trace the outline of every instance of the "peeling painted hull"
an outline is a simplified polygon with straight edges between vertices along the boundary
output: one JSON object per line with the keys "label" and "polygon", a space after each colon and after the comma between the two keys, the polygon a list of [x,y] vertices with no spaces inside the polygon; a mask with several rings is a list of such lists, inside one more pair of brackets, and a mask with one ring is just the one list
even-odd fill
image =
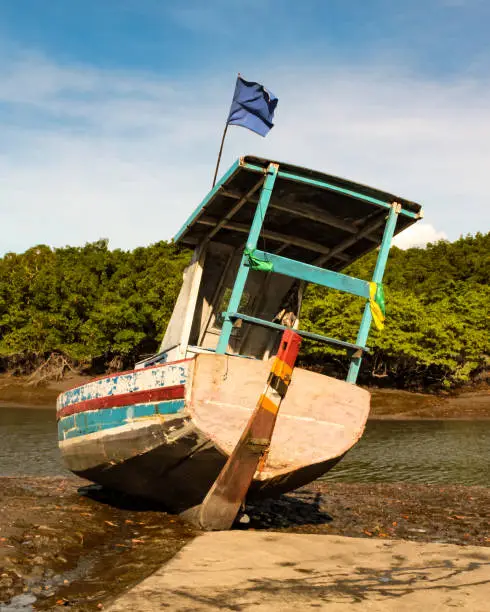
{"label": "peeling painted hull", "polygon": [[[253,409],[267,377],[269,363],[219,355],[199,355],[195,358],[97,379],[60,395],[57,404],[59,444],[66,467],[78,475],[114,489],[162,502],[171,511],[180,512],[201,502],[225,463]],[[296,369],[287,399],[281,408],[269,456],[262,472],[256,473],[249,498],[273,496],[306,484],[330,470],[361,436],[369,410],[369,394],[361,389],[334,379]]]}

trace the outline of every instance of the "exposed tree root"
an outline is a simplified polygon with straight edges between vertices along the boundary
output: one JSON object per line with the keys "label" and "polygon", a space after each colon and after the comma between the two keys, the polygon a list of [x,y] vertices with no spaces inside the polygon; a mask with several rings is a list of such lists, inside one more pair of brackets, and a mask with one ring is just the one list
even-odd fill
{"label": "exposed tree root", "polygon": [[75,373],[77,373],[72,361],[64,355],[60,353],[51,353],[47,359],[38,367],[34,371],[27,380],[27,384],[35,386],[49,380],[61,380],[68,371]]}

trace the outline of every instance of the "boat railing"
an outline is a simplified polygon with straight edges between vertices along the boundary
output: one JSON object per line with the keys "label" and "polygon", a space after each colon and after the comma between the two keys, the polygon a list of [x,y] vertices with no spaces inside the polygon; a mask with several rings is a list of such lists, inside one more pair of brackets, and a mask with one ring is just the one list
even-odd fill
{"label": "boat railing", "polygon": [[[355,344],[299,329],[294,329],[295,332],[302,337],[310,340],[323,342],[341,347],[347,349],[350,353],[359,352],[360,350],[359,356],[364,352],[369,352],[369,348]],[[292,328],[262,319],[239,313],[228,312],[223,314],[228,316],[233,321],[241,320],[248,323],[270,328],[281,331],[284,331]]]}

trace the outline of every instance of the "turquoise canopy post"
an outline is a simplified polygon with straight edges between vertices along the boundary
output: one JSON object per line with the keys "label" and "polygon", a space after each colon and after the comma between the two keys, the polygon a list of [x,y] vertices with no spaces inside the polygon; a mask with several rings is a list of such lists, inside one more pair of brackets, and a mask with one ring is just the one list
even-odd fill
{"label": "turquoise canopy post", "polygon": [[256,249],[263,223],[279,168],[278,164],[270,163],[267,169],[267,174],[261,192],[244,251],[242,258],[236,277],[231,297],[227,307],[227,311],[224,315],[224,320],[219,340],[216,349],[216,353],[221,354],[226,353],[233,326],[233,322],[228,313],[238,311],[240,303],[245,286],[249,271],[249,267],[246,265],[248,258],[245,252],[250,252]]}
{"label": "turquoise canopy post", "polygon": [[[398,217],[401,210],[401,204],[394,202],[391,205],[375,267],[372,278],[373,282],[380,283],[382,282],[383,277]],[[355,344],[365,347],[369,333],[372,320],[372,317],[369,300],[366,304]],[[362,359],[362,356],[357,356],[352,359],[347,376],[346,381],[355,384],[357,379]]]}

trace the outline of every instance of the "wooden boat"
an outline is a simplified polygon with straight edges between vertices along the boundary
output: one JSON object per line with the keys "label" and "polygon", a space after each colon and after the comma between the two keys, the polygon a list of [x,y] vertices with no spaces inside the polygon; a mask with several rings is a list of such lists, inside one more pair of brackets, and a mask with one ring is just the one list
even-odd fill
{"label": "wooden boat", "polygon": [[[66,466],[76,474],[109,487],[162,502],[172,511],[179,512],[200,504],[235,447],[266,383],[272,357],[276,354],[282,331],[293,327],[303,338],[326,342],[345,349],[352,359],[346,381],[295,367],[289,390],[281,406],[266,462],[256,471],[248,497],[272,496],[302,486],[330,470],[361,437],[370,410],[370,393],[355,385],[371,323],[370,282],[345,275],[340,271],[365,253],[380,247],[372,282],[381,283],[393,235],[422,218],[421,206],[403,198],[343,179],[288,164],[246,156],[235,163],[208,194],[175,237],[175,242],[195,248],[193,259],[184,274],[182,287],[158,354],[137,364],[134,370],[104,376],[59,395],[57,406],[59,444]],[[359,296],[366,304],[355,343],[298,330],[303,289],[306,283],[315,283]]]}

